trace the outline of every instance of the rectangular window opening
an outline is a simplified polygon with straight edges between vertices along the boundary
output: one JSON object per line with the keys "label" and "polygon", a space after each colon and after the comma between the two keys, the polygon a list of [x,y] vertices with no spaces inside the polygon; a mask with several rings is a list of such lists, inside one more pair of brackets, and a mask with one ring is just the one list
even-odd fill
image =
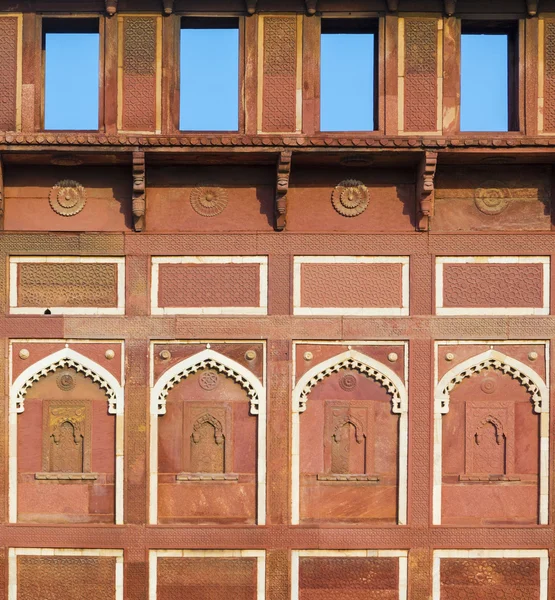
{"label": "rectangular window opening", "polygon": [[98,18],[43,18],[44,115],[44,129],[49,130],[85,130],[98,131],[99,127],[100,67],[100,38]]}
{"label": "rectangular window opening", "polygon": [[378,34],[377,21],[370,19],[331,18],[322,20],[321,33],[320,131],[372,131],[376,129],[377,117],[377,80]]}
{"label": "rectangular window opening", "polygon": [[239,95],[240,91],[239,68],[239,19],[234,17],[210,18],[195,18],[183,17],[181,25],[180,67],[180,131],[239,131]]}
{"label": "rectangular window opening", "polygon": [[476,22],[463,22],[461,40],[461,131],[485,131],[498,132],[519,131],[518,107],[518,24],[514,22],[504,24]]}

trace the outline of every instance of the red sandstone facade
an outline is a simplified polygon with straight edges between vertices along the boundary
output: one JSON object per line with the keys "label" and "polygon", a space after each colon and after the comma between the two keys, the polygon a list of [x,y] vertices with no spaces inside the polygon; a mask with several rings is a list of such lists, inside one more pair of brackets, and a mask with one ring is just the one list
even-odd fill
{"label": "red sandstone facade", "polygon": [[[399,600],[555,599],[553,474],[550,380],[553,376],[554,303],[553,164],[555,150],[555,1],[400,0],[163,0],[0,1],[0,250],[3,258],[0,327],[3,343],[0,449],[0,596],[12,600],[80,599],[317,600],[352,598]],[[182,16],[238,17],[241,47],[239,132],[179,132],[179,28]],[[47,19],[98,18],[101,41],[100,130],[93,132],[45,132],[41,40]],[[320,132],[320,32],[323,18],[373,18],[377,28],[376,132]],[[511,133],[460,133],[460,24],[466,20],[516,24],[518,56]],[[356,93],[357,81],[340,81],[347,94]]]}

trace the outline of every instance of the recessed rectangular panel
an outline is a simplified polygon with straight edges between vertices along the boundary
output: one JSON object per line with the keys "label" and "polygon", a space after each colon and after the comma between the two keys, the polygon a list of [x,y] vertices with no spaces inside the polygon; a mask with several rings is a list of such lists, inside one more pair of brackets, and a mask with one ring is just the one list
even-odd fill
{"label": "recessed rectangular panel", "polygon": [[13,14],[9,15],[5,14],[0,17],[0,55],[2,59],[2,67],[0,71],[0,130],[13,131],[20,129],[20,124],[21,62],[21,56],[22,38],[21,34],[22,16]]}

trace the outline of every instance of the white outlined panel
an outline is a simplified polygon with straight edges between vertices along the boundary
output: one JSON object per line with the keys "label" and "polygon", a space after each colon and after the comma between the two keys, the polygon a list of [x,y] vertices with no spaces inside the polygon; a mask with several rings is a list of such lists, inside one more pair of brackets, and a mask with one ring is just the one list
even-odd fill
{"label": "white outlined panel", "polygon": [[[544,525],[549,523],[549,436],[550,410],[549,383],[550,347],[548,341],[521,341],[517,340],[499,341],[466,341],[447,341],[435,342],[434,391],[433,478],[433,514],[432,521],[434,525],[440,525],[442,520],[442,463],[443,425],[442,418],[449,410],[449,395],[454,381],[462,381],[464,374],[476,371],[483,366],[494,366],[494,368],[501,368],[515,377],[524,381],[530,389],[535,389],[533,410],[540,414],[540,422],[539,523]],[[546,378],[544,382],[539,374],[531,368],[493,348],[508,345],[534,346],[539,344],[545,345],[545,368]],[[440,348],[446,346],[452,346],[456,344],[489,346],[490,350],[478,354],[454,366],[439,379],[438,369]]]}
{"label": "white outlined panel", "polygon": [[256,558],[257,562],[257,600],[265,600],[266,553],[264,550],[150,550],[149,555],[149,600],[157,600],[157,582],[158,558],[234,558],[238,559],[245,558]]}
{"label": "white outlined panel", "polygon": [[[266,440],[267,422],[266,399],[266,343],[260,339],[252,342],[263,346],[263,373],[262,382],[250,371],[235,361],[222,354],[211,349],[211,344],[248,344],[249,340],[214,340],[210,341],[198,340],[157,340],[150,343],[150,434],[149,457],[149,524],[154,525],[158,523],[158,420],[165,412],[165,402],[168,391],[178,381],[187,377],[193,372],[208,365],[235,378],[248,393],[250,402],[250,414],[257,417],[257,525],[264,525],[266,521]],[[205,345],[206,349],[178,362],[165,372],[155,381],[154,376],[154,346],[159,344],[175,345],[186,344]]]}
{"label": "white outlined panel", "polygon": [[[9,276],[10,286],[9,302],[10,306],[10,314],[45,315],[45,310],[49,309],[51,314],[56,315],[125,315],[125,257],[117,257],[41,256],[17,257],[13,256],[9,258],[10,272]],[[59,307],[47,305],[36,307],[22,307],[18,305],[18,280],[19,264],[40,264],[42,263],[57,264],[109,264],[116,265],[117,273],[116,291],[117,295],[117,305],[113,307]]]}
{"label": "white outlined panel", "polygon": [[[510,316],[515,315],[549,315],[550,311],[550,258],[543,256],[468,256],[464,257],[436,257],[435,280],[436,315],[465,315],[469,316],[496,315]],[[503,307],[444,307],[444,271],[445,265],[455,265],[457,264],[482,265],[508,265],[512,264],[523,265],[538,264],[542,265],[543,280],[542,307],[515,306]]]}
{"label": "white outlined panel", "polygon": [[433,600],[441,600],[441,561],[444,559],[477,559],[490,558],[513,559],[523,559],[538,558],[540,561],[540,600],[548,600],[548,581],[549,559],[548,550],[540,550],[532,549],[521,550],[517,549],[515,550],[434,550],[433,555]]}
{"label": "white outlined panel", "polygon": [[[151,315],[174,315],[179,314],[202,315],[266,315],[268,308],[268,258],[264,256],[170,256],[166,257],[153,257],[151,268]],[[160,266],[167,265],[180,265],[245,265],[252,264],[259,265],[259,298],[258,305],[252,306],[197,306],[192,307],[186,306],[181,306],[164,307],[159,305],[159,288]]]}
{"label": "white outlined panel", "polygon": [[[395,388],[398,396],[395,400],[396,407],[392,410],[399,415],[398,516],[398,524],[403,525],[407,524],[408,474],[408,368],[409,362],[408,343],[396,341],[355,341],[327,342],[302,340],[304,341],[293,341],[292,353],[293,357],[292,382],[292,421],[291,470],[291,525],[300,524],[300,423],[301,413],[305,410],[306,396],[311,380],[318,379],[325,370],[337,368],[346,361],[353,360],[376,372],[381,377],[387,378]],[[350,349],[314,366],[296,381],[296,346],[307,344],[314,344],[330,346],[338,345],[343,346],[398,346],[404,349],[405,368],[402,380],[387,366],[358,351]]]}
{"label": "white outlined panel", "polygon": [[[294,265],[293,291],[294,297],[294,314],[299,316],[322,315],[338,316],[342,315],[361,316],[405,316],[409,314],[409,257],[405,256],[294,256]],[[383,265],[387,264],[400,265],[401,269],[400,279],[401,289],[401,306],[376,306],[370,307],[366,306],[354,307],[317,307],[303,306],[302,299],[302,288],[303,284],[302,265],[342,265]],[[345,290],[345,298],[349,296],[349,290]]]}
{"label": "white outlined panel", "polygon": [[293,550],[291,554],[291,600],[299,600],[299,580],[300,558],[307,557],[312,557],[316,558],[320,557],[359,558],[398,558],[399,566],[399,593],[398,600],[407,600],[408,596],[408,552],[405,550]]}
{"label": "white outlined panel", "polygon": [[115,591],[114,600],[124,600],[124,569],[123,550],[115,549],[70,549],[48,548],[9,548],[8,552],[9,560],[9,571],[8,575],[9,585],[8,600],[17,600],[18,596],[18,567],[17,560],[18,556],[70,557],[113,557],[116,559],[115,570]]}

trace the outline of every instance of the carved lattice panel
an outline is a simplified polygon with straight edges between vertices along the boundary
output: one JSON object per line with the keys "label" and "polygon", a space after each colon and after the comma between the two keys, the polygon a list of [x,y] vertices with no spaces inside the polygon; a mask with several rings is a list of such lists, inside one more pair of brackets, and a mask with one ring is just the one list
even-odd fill
{"label": "carved lattice panel", "polygon": [[555,19],[544,19],[544,92],[543,121],[543,131],[547,132],[551,132],[555,131]]}
{"label": "carved lattice panel", "polygon": [[119,129],[126,131],[135,131],[154,132],[159,129],[159,102],[158,98],[159,86],[160,18],[152,16],[122,16],[120,20],[120,49],[120,88],[122,104],[119,108]]}
{"label": "carved lattice panel", "polygon": [[17,99],[18,91],[17,87],[18,71],[18,56],[19,17],[13,16],[4,16],[0,18],[0,63],[2,67],[0,70],[0,130],[15,131],[17,126]]}
{"label": "carved lattice panel", "polygon": [[263,65],[262,90],[262,106],[261,125],[260,129],[265,132],[294,132],[298,129],[297,116],[297,72],[298,66],[297,57],[299,42],[297,16],[269,16],[262,19],[262,23],[264,42],[262,61]]}

